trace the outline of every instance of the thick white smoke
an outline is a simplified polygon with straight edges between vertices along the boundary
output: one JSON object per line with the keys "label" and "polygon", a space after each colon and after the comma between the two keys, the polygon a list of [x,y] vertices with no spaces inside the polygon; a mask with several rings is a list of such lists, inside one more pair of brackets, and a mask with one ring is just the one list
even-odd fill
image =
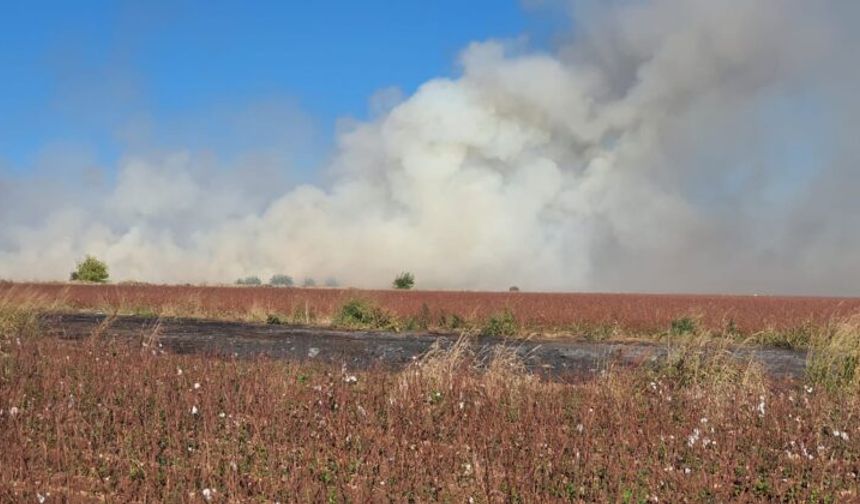
{"label": "thick white smoke", "polygon": [[389,92],[374,105],[389,110],[342,133],[329,168],[330,185],[296,187],[278,197],[262,197],[253,170],[217,179],[192,150],[157,156],[128,156],[115,183],[77,198],[64,190],[31,214],[20,210],[29,204],[12,196],[35,192],[36,180],[0,183],[6,204],[0,207],[0,278],[62,279],[81,255],[91,252],[110,263],[114,277],[160,282],[219,282],[250,274],[337,277],[342,284],[366,287],[387,285],[399,270],[413,271],[423,288],[503,288],[515,284],[528,289],[565,290],[703,291],[856,294],[860,291],[860,144],[860,108],[855,91],[860,88],[860,44],[851,31],[860,19],[856,2],[784,0],[655,0],[591,4],[578,12],[575,33],[553,53],[533,52],[523,42],[476,42],[461,53],[462,76],[427,82],[413,95],[394,105]]}

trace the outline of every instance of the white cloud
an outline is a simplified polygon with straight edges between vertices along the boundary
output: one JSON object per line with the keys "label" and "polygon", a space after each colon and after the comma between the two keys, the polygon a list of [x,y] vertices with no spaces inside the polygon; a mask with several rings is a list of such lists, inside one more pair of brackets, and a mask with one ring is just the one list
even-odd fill
{"label": "white cloud", "polygon": [[[858,149],[851,133],[860,132],[855,94],[860,78],[852,65],[858,39],[851,33],[853,9],[839,10],[839,2],[656,0],[592,4],[575,37],[554,54],[528,52],[521,43],[488,42],[471,44],[461,56],[462,77],[429,81],[405,99],[397,89],[384,90],[371,99],[372,120],[342,129],[330,163],[331,183],[320,187],[305,185],[274,193],[264,163],[259,156],[231,156],[239,168],[227,171],[193,148],[128,156],[120,166],[116,184],[105,193],[55,206],[37,221],[0,216],[0,277],[45,278],[64,277],[76,258],[88,252],[107,258],[116,277],[168,282],[228,281],[247,274],[334,277],[351,286],[384,286],[401,270],[414,271],[422,287],[463,288],[503,288],[513,284],[533,289],[740,291],[855,293],[860,281],[860,204],[850,188],[857,188]],[[831,153],[811,170],[808,186],[795,185],[781,201],[767,198],[769,188],[793,185],[781,168],[786,159],[764,102],[791,108],[793,96],[804,96],[832,111],[827,132],[809,127],[809,142],[826,136]],[[273,119],[243,129],[254,133],[234,145],[240,148],[291,116],[277,113]],[[273,135],[270,144],[292,136]]]}

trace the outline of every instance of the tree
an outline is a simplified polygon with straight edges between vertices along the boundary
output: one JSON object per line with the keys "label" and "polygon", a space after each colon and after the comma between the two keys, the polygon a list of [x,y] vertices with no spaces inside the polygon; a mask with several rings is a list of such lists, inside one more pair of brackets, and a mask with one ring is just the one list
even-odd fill
{"label": "tree", "polygon": [[90,255],[87,255],[84,260],[78,263],[76,269],[70,275],[71,281],[78,281],[102,283],[106,283],[109,277],[108,267],[105,263]]}
{"label": "tree", "polygon": [[238,279],[236,282],[237,285],[254,286],[258,286],[262,284],[260,278],[256,276],[249,276],[247,277]]}
{"label": "tree", "polygon": [[415,280],[413,274],[409,272],[403,272],[395,278],[393,284],[394,288],[406,290],[411,289],[414,285]]}
{"label": "tree", "polygon": [[294,285],[294,281],[292,277],[288,275],[280,274],[275,274],[270,278],[269,284],[273,286],[284,286],[289,287]]}

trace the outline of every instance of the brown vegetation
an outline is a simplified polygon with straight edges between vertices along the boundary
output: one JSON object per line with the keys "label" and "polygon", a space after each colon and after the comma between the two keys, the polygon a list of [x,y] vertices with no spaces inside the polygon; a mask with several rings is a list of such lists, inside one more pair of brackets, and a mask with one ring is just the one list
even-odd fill
{"label": "brown vegetation", "polygon": [[799,383],[770,383],[752,365],[728,369],[730,362],[706,360],[690,346],[663,368],[612,371],[596,379],[572,383],[544,383],[526,374],[510,354],[500,353],[481,372],[473,367],[469,346],[464,342],[447,351],[436,350],[408,371],[353,373],[346,369],[260,360],[235,360],[165,354],[158,350],[157,335],[143,335],[137,344],[102,341],[97,331],[87,342],[70,343],[42,337],[26,313],[8,311],[0,335],[0,501],[108,501],[427,502],[730,502],[757,500],[845,502],[855,500],[860,456],[860,406],[857,395]]}
{"label": "brown vegetation", "polygon": [[834,319],[860,313],[860,298],[767,297],[763,296],[594,294],[502,292],[474,292],[236,287],[132,285],[28,284],[0,284],[0,297],[36,297],[70,308],[125,312],[129,313],[242,319],[263,321],[273,315],[279,320],[307,323],[327,323],[335,319],[342,306],[356,297],[374,303],[402,321],[416,322],[423,327],[454,328],[464,325],[480,326],[501,313],[511,313],[523,331],[591,333],[599,336],[618,333],[639,334],[667,330],[675,319],[691,317],[700,329],[749,335],[757,332],[764,343],[775,332],[780,332],[779,339],[808,338],[808,329],[825,325]]}

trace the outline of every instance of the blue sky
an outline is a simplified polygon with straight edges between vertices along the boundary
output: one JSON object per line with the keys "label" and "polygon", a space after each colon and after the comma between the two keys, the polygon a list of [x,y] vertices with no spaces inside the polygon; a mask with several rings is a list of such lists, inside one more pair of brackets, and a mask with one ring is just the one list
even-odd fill
{"label": "blue sky", "polygon": [[[306,149],[306,165],[313,165],[332,140],[338,117],[366,118],[369,99],[377,90],[395,85],[408,94],[429,78],[455,74],[457,53],[471,41],[526,36],[534,45],[547,45],[561,22],[554,13],[525,11],[518,0],[350,1],[283,2],[195,1],[162,2],[158,1],[10,1],[4,2],[0,12],[0,68],[4,69],[0,85],[0,171],[24,172],[59,158],[111,168],[120,156],[146,147],[173,148],[208,148],[223,156],[257,142],[294,144],[296,150]],[[293,129],[261,139],[255,133],[291,122]],[[238,135],[236,122],[244,125]]]}

